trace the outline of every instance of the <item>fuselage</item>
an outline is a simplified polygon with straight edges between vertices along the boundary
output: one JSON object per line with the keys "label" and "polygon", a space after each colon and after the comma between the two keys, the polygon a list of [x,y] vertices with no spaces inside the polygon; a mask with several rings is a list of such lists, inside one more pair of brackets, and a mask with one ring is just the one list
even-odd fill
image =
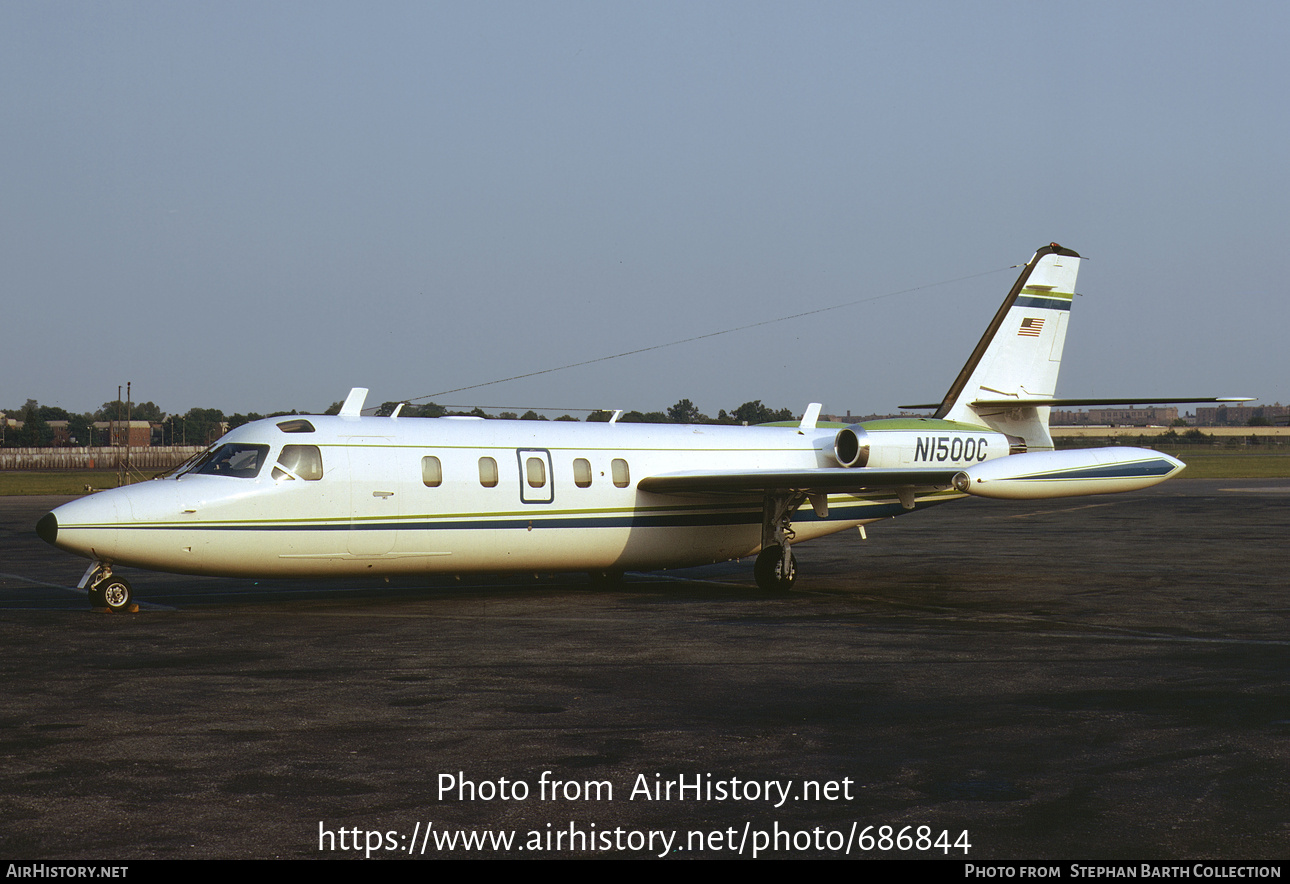
{"label": "fuselage", "polygon": [[[180,573],[258,576],[654,569],[702,564],[753,555],[762,545],[763,500],[761,494],[668,495],[641,492],[636,485],[644,477],[693,470],[749,472],[835,468],[835,428],[695,426],[491,420],[310,416],[256,421],[229,432],[196,464],[176,475],[99,493],[60,506],[41,534],[59,547],[102,562]],[[894,492],[828,495],[826,516],[805,505],[793,519],[798,542],[909,511]],[[963,496],[950,489],[925,489],[913,503],[919,508]]]}
{"label": "fuselage", "polygon": [[130,587],[111,570],[116,564],[183,573],[248,576],[647,570],[703,564],[758,554],[753,575],[763,589],[788,590],[796,578],[793,544],[968,495],[1000,499],[1038,499],[1136,490],[1166,480],[1185,465],[1158,451],[1121,447],[1056,451],[1047,426],[1062,353],[1080,257],[1055,243],[1040,248],[1024,268],[942,401],[912,408],[935,408],[934,416],[819,426],[820,403],[811,403],[798,425],[741,427],[360,416],[367,389],[354,387],[336,415],[266,419],[237,428],[172,476],[93,495],[57,508],[37,522],[37,533],[46,541],[95,561],[80,582],[94,602],[118,610],[130,607]]}

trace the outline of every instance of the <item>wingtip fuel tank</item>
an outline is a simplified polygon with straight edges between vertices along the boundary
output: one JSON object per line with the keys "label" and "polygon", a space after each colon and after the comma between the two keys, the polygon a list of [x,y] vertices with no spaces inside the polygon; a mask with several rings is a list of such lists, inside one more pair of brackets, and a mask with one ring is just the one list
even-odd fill
{"label": "wingtip fuel tank", "polygon": [[1152,486],[1180,472],[1186,465],[1171,456],[1149,449],[1119,447],[1025,453],[980,463],[958,473],[952,482],[956,490],[976,496],[999,499],[1038,499],[1132,491]]}

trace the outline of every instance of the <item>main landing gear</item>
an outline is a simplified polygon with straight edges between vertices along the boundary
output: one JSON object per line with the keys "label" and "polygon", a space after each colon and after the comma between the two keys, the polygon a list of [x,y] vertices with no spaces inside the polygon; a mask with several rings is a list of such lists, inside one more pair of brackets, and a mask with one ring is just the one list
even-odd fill
{"label": "main landing gear", "polygon": [[138,605],[133,602],[131,585],[123,578],[114,576],[109,563],[96,562],[87,569],[77,588],[87,589],[91,607],[117,613],[138,612]]}
{"label": "main landing gear", "polygon": [[758,586],[765,591],[788,591],[794,584],[796,577],[796,563],[790,547],[774,545],[765,548],[758,554],[754,566],[754,574]]}
{"label": "main landing gear", "polygon": [[796,563],[791,548],[791,541],[796,536],[791,526],[791,516],[807,497],[803,491],[784,494],[767,494],[764,499],[762,534],[762,548],[754,564],[754,574],[758,587],[769,592],[785,592],[791,589],[796,579]]}

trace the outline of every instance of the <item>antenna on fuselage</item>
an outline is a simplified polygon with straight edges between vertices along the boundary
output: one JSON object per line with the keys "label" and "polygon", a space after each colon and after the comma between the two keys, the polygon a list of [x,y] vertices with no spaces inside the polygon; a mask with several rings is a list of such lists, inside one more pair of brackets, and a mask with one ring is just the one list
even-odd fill
{"label": "antenna on fuselage", "polygon": [[368,388],[355,387],[351,389],[342,406],[338,414],[343,417],[360,417],[363,406],[367,395],[369,391]]}
{"label": "antenna on fuselage", "polygon": [[799,434],[804,434],[806,430],[813,430],[816,428],[822,407],[822,403],[811,402],[808,406],[799,424],[798,430]]}

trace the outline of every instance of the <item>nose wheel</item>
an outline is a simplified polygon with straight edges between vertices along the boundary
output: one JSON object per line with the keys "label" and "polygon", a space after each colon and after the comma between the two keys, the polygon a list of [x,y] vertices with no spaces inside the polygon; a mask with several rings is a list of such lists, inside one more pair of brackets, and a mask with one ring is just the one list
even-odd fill
{"label": "nose wheel", "polygon": [[92,608],[120,613],[137,612],[139,606],[133,602],[132,587],[128,581],[112,574],[111,566],[105,563],[95,563],[87,571],[81,582],[80,586],[87,589],[89,600]]}
{"label": "nose wheel", "polygon": [[[125,612],[131,610],[132,600],[132,589],[129,583],[124,578],[112,577],[103,583],[97,590],[103,600],[105,607],[114,612]],[[138,606],[134,606],[136,611]]]}

